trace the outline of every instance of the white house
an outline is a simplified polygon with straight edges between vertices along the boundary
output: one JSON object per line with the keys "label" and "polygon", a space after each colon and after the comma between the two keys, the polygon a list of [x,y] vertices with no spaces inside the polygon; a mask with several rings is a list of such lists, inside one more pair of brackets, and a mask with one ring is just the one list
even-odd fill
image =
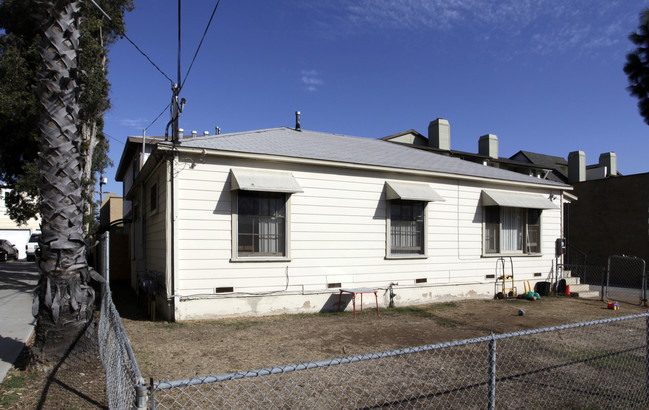
{"label": "white house", "polygon": [[[129,138],[118,169],[117,180],[124,182],[125,216],[132,218],[132,286],[144,283],[155,296],[157,308],[167,319],[179,321],[214,317],[327,311],[337,309],[339,288],[378,288],[380,306],[390,303],[388,288],[392,283],[395,305],[419,304],[452,299],[493,297],[502,256],[507,258],[506,274],[510,274],[510,258],[519,291],[526,280],[533,286],[554,274],[555,239],[562,237],[562,208],[569,186],[380,140],[287,128],[182,138],[178,144],[158,140],[142,148],[141,139]],[[149,158],[140,169],[141,155]]]}
{"label": "white house", "polygon": [[19,225],[9,217],[5,202],[5,195],[11,191],[3,186],[0,189],[0,239],[6,239],[16,246],[19,252],[19,259],[26,259],[26,245],[28,242],[32,233],[40,232],[40,221],[33,218],[29,219],[25,224]]}

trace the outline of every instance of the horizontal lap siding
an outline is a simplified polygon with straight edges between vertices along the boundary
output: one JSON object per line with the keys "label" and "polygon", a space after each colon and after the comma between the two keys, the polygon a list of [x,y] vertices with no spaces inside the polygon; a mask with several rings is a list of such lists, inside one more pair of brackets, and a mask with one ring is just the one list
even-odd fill
{"label": "horizontal lap siding", "polygon": [[[339,283],[348,287],[385,287],[391,282],[414,285],[416,279],[425,278],[428,284],[487,282],[486,276],[495,272],[496,258],[482,258],[482,212],[479,205],[481,186],[451,181],[399,176],[371,172],[338,170],[309,166],[258,163],[260,170],[264,166],[292,172],[304,192],[293,194],[290,201],[290,261],[264,262],[231,262],[231,198],[229,173],[231,168],[253,168],[234,158],[218,165],[206,157],[203,163],[196,162],[195,168],[185,167],[178,174],[178,207],[177,229],[178,247],[178,293],[183,296],[213,294],[216,287],[231,287],[240,292],[327,290],[327,283]],[[446,201],[428,203],[428,259],[385,259],[386,235],[384,184],[387,179],[429,183]],[[551,267],[554,237],[559,233],[560,219],[558,210],[543,211],[542,229],[544,257],[540,258],[514,257],[516,266],[520,265],[524,276],[541,270],[545,275]]]}
{"label": "horizontal lap siding", "polygon": [[[161,166],[145,184],[145,199],[144,204],[146,212],[146,250],[145,252],[147,269],[162,273],[166,272],[166,214],[166,167]],[[151,212],[151,204],[150,189],[153,184],[157,184],[157,209]]]}

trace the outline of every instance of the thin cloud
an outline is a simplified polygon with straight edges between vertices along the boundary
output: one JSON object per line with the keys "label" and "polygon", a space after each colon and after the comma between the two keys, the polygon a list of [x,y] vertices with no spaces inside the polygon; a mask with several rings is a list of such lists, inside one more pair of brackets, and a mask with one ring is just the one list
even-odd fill
{"label": "thin cloud", "polygon": [[429,31],[451,35],[472,35],[477,40],[502,40],[533,53],[544,54],[576,50],[585,51],[596,50],[625,42],[628,34],[635,27],[640,7],[629,7],[626,3],[607,0],[503,0],[495,2],[491,0],[332,0],[306,6],[320,16],[318,20],[328,22],[329,28],[319,27],[326,36],[343,36],[363,30]]}
{"label": "thin cloud", "polygon": [[119,123],[123,126],[131,128],[137,128],[141,130],[142,129],[147,125],[147,120],[143,119],[134,119],[124,118],[119,120]]}
{"label": "thin cloud", "polygon": [[320,73],[315,70],[301,70],[301,82],[305,87],[309,91],[313,92],[318,90],[318,87],[323,85],[324,81],[320,77]]}

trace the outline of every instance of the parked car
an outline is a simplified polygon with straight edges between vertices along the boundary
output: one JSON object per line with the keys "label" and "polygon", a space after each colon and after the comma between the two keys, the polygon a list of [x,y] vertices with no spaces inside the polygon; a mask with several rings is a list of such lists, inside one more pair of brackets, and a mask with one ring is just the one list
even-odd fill
{"label": "parked car", "polygon": [[18,260],[18,249],[9,241],[4,239],[0,239],[0,260],[5,262],[11,259]]}
{"label": "parked car", "polygon": [[35,255],[39,248],[39,242],[41,234],[39,233],[35,233],[31,235],[29,240],[25,247],[26,253],[26,257],[28,261],[35,260]]}

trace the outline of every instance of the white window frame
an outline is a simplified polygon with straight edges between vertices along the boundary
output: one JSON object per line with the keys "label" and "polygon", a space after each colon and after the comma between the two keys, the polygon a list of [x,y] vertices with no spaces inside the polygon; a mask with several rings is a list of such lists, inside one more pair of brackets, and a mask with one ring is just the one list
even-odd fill
{"label": "white window frame", "polygon": [[[260,255],[251,254],[239,255],[239,213],[238,209],[240,190],[231,190],[232,198],[232,248],[231,262],[262,262],[285,261],[290,261],[290,233],[291,197],[291,193],[280,193],[285,196],[284,223],[284,255],[278,255],[258,254]],[[260,194],[278,194],[277,192],[259,191],[248,191]]]}
{"label": "white window frame", "polygon": [[[542,209],[496,206],[483,206],[483,219],[482,227],[483,225],[482,252],[484,257],[501,256],[541,256],[543,252],[542,246]],[[521,241],[520,245],[521,249],[512,249],[502,250],[505,246],[504,243],[507,239],[503,228],[504,222],[503,214],[509,210],[514,210],[521,214],[522,226],[519,237],[514,240]],[[538,234],[537,245],[538,251],[529,251],[530,243],[529,235],[530,233],[530,224],[529,222],[530,212],[538,212]],[[494,227],[488,227],[489,223],[497,226],[498,231],[495,233],[496,247],[495,251],[488,249],[487,242],[492,236],[490,230]],[[490,222],[487,219],[487,213],[497,209],[498,221]]]}
{"label": "white window frame", "polygon": [[[428,257],[428,201],[405,200],[399,199],[387,199],[386,204],[386,259],[424,259]],[[403,253],[393,252],[392,229],[392,207],[395,202],[408,203],[421,203],[422,205],[423,220],[422,225],[422,253]]]}

